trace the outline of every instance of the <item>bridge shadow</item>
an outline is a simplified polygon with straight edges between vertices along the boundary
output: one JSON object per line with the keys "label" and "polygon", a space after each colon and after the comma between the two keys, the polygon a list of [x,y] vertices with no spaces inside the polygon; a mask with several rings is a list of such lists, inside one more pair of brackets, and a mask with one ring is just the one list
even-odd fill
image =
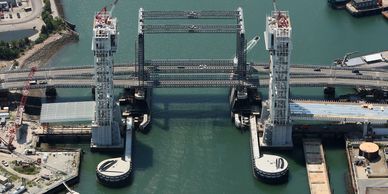
{"label": "bridge shadow", "polygon": [[221,122],[220,119],[224,119],[229,117],[229,106],[227,98],[228,94],[224,93],[222,94],[179,94],[171,96],[165,95],[158,95],[154,97],[153,101],[152,110],[152,125],[153,127],[168,131],[172,127],[170,124],[171,120],[180,119],[192,119],[197,120],[201,123],[201,119],[212,119],[213,125],[216,126],[224,126],[224,122]]}

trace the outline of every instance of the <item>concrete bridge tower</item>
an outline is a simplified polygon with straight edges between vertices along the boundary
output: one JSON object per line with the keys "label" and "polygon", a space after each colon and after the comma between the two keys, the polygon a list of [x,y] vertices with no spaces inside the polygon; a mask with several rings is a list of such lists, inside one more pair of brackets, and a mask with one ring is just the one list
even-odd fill
{"label": "concrete bridge tower", "polygon": [[269,93],[269,99],[264,106],[263,112],[267,111],[267,117],[264,122],[263,145],[274,147],[287,147],[292,146],[292,128],[289,117],[289,82],[290,56],[292,48],[291,41],[291,34],[292,30],[289,15],[287,11],[279,11],[275,9],[271,15],[266,18],[266,31],[264,32],[265,40],[265,45],[270,54],[270,70]]}
{"label": "concrete bridge tower", "polygon": [[94,66],[95,74],[94,78],[95,84],[95,103],[96,101],[95,119],[92,124],[92,135],[91,144],[92,148],[101,148],[113,146],[120,144],[120,140],[119,127],[113,120],[114,97],[113,76],[113,55],[117,49],[117,22],[116,18],[112,18],[111,13],[106,11],[104,7],[99,13],[97,13],[94,19],[92,45],[92,50],[94,54]]}

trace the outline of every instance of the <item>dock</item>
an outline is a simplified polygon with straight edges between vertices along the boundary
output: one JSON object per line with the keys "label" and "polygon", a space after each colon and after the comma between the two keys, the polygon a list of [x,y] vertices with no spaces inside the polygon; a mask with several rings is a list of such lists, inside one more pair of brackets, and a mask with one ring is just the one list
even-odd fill
{"label": "dock", "polygon": [[288,163],[283,157],[275,155],[269,154],[264,154],[260,153],[260,148],[259,143],[257,123],[257,119],[255,115],[250,116],[251,149],[253,173],[256,178],[268,183],[273,184],[277,184],[285,182],[288,180]]}
{"label": "dock", "polygon": [[49,135],[68,136],[91,136],[91,127],[52,127],[47,129],[39,128],[35,131],[35,135],[40,136]]}
{"label": "dock", "polygon": [[310,194],[332,194],[330,187],[328,173],[325,160],[323,148],[321,141],[318,139],[303,139],[303,143],[306,166],[307,171],[310,190]]}
{"label": "dock", "polygon": [[388,142],[385,138],[379,139],[380,138],[366,141],[366,139],[351,138],[347,138],[346,143],[346,152],[348,163],[349,173],[349,177],[351,181],[351,188],[352,192],[356,194],[371,193],[388,193],[388,168],[387,164],[388,160],[388,152],[387,148],[388,146]]}

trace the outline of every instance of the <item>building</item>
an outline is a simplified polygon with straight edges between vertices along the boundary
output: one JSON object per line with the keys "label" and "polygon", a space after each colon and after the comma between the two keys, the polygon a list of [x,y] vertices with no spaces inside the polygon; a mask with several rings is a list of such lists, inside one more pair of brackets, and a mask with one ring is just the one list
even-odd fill
{"label": "building", "polygon": [[268,146],[273,146],[288,147],[292,146],[292,127],[290,123],[289,98],[289,80],[290,56],[292,47],[291,44],[291,34],[292,30],[289,15],[287,11],[279,11],[275,9],[270,16],[266,17],[266,30],[264,33],[265,41],[265,45],[270,54],[270,70],[269,93],[269,99],[264,106],[267,106],[263,110],[265,111],[269,109],[269,113],[264,113],[261,115],[269,115],[264,122],[264,130],[262,144]]}
{"label": "building", "polygon": [[4,177],[5,176],[0,175],[0,184],[4,184],[8,182],[8,178]]}
{"label": "building", "polygon": [[21,2],[21,0],[0,0],[0,4],[5,3],[7,3],[9,8],[18,6]]}
{"label": "building", "polygon": [[351,3],[357,10],[368,9],[379,7],[378,6],[377,0],[352,0]]}
{"label": "building", "polygon": [[97,13],[94,19],[92,46],[91,50],[94,52],[94,64],[95,74],[94,79],[96,87],[95,90],[95,101],[96,105],[95,114],[95,118],[92,124],[92,136],[91,143],[92,147],[107,147],[120,144],[120,133],[118,125],[113,120],[114,97],[113,78],[113,55],[117,49],[117,19],[111,17],[110,13],[105,8],[98,13]]}
{"label": "building", "polygon": [[0,11],[8,11],[9,9],[9,4],[5,1],[0,1]]}

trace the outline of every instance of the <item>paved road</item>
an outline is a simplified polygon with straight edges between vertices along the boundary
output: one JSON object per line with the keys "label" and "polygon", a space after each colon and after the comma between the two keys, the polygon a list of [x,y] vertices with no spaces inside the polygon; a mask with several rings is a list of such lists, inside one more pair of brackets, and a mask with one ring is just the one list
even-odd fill
{"label": "paved road", "polygon": [[[305,77],[301,78],[294,78],[290,79],[290,87],[314,87],[337,86],[358,87],[377,88],[388,89],[388,81],[375,80],[353,79],[335,78],[337,79],[329,78],[310,78]],[[236,86],[240,84],[248,86],[253,84],[249,82],[242,82],[235,80],[161,80],[159,81],[149,81],[144,83],[144,86],[149,87],[160,87],[164,88],[169,87],[184,87],[188,88],[193,87],[225,87]],[[58,88],[90,88],[94,86],[94,83],[92,79],[77,79],[52,79],[48,80],[46,84],[38,84],[30,86],[33,88],[44,88],[51,86]],[[115,87],[122,88],[127,88],[139,86],[139,82],[134,79],[118,79],[114,81]],[[22,88],[25,82],[19,81],[10,81],[1,84],[1,88]],[[260,87],[264,88],[268,87],[269,80],[261,77],[260,82]]]}
{"label": "paved road", "polygon": [[[155,73],[228,73],[233,72],[233,66],[200,66],[159,66]],[[331,69],[323,65],[320,71],[314,71],[318,66],[299,66],[293,65],[290,69],[290,75],[316,75],[339,76],[348,76],[361,77],[352,72],[352,68],[339,68]],[[36,75],[66,75],[73,75],[92,74],[94,70],[92,65],[88,65],[86,66],[67,67],[53,68],[40,68],[36,73]],[[379,78],[388,78],[388,70],[384,69],[361,69],[359,70],[362,74],[361,78],[371,76]],[[0,79],[10,78],[15,77],[24,77],[28,75],[29,69],[24,69],[22,70],[6,71],[0,72]],[[135,68],[133,64],[119,64],[114,67],[116,73],[134,72]],[[263,65],[256,65],[251,68],[252,73],[269,74],[269,70]]]}
{"label": "paved road", "polygon": [[[292,66],[290,70],[291,78],[290,83],[292,87],[305,86],[317,87],[330,86],[366,87],[377,88],[388,88],[388,71],[383,69],[373,70],[363,70],[361,75],[357,75],[348,68],[340,68],[332,69],[325,67],[321,68],[320,71],[314,71],[314,67],[304,66]],[[160,81],[158,82],[150,82],[149,86],[156,83],[155,87],[221,87],[234,86],[240,84],[237,80],[228,80],[234,67],[226,66],[183,66],[173,66],[165,66],[161,67],[151,75],[152,79]],[[34,87],[44,87],[48,86],[63,87],[91,87],[93,83],[92,78],[94,70],[92,66],[80,66],[82,67],[64,68],[43,68],[38,70],[34,75],[34,79],[39,80],[49,80],[48,84]],[[127,87],[136,86],[139,84],[135,80],[135,66],[122,64],[115,66],[114,70],[116,87]],[[28,70],[18,70],[20,71],[0,72],[0,77],[3,81],[2,88],[20,88],[28,78]],[[250,79],[255,80],[259,76],[260,87],[268,87],[269,71],[264,65],[257,65],[253,67],[251,72],[257,76]],[[193,77],[183,73],[200,73]],[[250,85],[250,83],[241,83],[245,85]]]}

